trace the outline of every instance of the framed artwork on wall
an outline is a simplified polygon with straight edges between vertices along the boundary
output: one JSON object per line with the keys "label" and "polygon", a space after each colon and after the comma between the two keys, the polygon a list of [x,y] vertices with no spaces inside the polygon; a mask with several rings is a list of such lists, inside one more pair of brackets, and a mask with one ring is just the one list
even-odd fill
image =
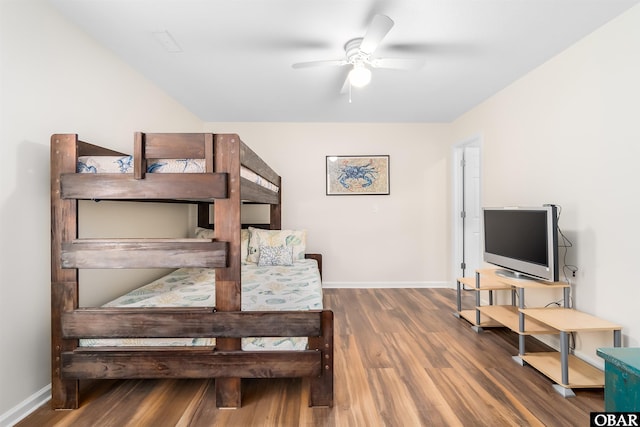
{"label": "framed artwork on wall", "polygon": [[356,155],[348,156],[341,155],[337,156],[326,156],[326,195],[390,195],[389,155]]}

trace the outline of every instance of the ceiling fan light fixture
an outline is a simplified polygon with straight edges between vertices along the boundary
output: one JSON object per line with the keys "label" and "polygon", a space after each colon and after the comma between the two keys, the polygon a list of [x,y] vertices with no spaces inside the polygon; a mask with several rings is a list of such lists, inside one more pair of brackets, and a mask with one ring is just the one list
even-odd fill
{"label": "ceiling fan light fixture", "polygon": [[366,67],[363,63],[355,63],[352,70],[349,73],[349,81],[352,86],[357,87],[363,87],[369,84],[371,80],[371,70]]}

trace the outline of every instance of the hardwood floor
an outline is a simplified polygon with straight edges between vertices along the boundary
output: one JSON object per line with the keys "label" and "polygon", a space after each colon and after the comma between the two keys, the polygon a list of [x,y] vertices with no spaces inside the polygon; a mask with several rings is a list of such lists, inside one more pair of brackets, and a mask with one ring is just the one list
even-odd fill
{"label": "hardwood floor", "polygon": [[[577,390],[574,398],[563,398],[552,389],[550,380],[530,367],[517,365],[511,358],[517,351],[517,335],[502,329],[491,329],[477,335],[466,321],[453,317],[455,292],[449,289],[326,289],[324,304],[335,312],[335,403],[333,408],[309,408],[307,382],[297,379],[267,380],[243,380],[243,406],[239,409],[215,409],[213,380],[154,380],[98,381],[82,385],[81,407],[73,411],[53,411],[47,406],[40,408],[20,423],[19,427],[42,426],[337,426],[589,426],[589,411],[603,411],[603,390]],[[544,345],[532,339],[527,341],[527,350],[544,350]]]}

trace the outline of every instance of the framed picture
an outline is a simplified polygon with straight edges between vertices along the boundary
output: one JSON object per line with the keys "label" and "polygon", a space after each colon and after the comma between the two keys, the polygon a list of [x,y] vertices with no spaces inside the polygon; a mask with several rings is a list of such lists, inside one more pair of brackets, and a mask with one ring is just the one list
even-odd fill
{"label": "framed picture", "polygon": [[386,195],[390,194],[389,162],[389,155],[376,155],[372,156],[358,155],[352,156],[326,156],[326,195]]}

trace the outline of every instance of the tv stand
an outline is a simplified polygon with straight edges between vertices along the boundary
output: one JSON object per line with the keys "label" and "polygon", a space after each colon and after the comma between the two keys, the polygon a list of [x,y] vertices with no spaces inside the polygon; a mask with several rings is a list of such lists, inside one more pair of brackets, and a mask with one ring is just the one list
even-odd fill
{"label": "tv stand", "polygon": [[527,317],[536,320],[552,327],[560,333],[560,352],[543,352],[529,353],[522,356],[524,361],[555,381],[554,390],[565,397],[575,396],[571,388],[604,388],[604,373],[570,353],[569,344],[569,334],[573,332],[604,331],[613,331],[613,347],[621,347],[621,326],[576,310],[567,308],[531,308],[519,310]]}
{"label": "tv stand", "polygon": [[[564,397],[575,396],[571,388],[604,388],[604,375],[602,371],[571,354],[569,350],[569,335],[573,332],[604,331],[612,331],[614,348],[621,346],[621,326],[569,308],[569,284],[562,282],[545,282],[522,277],[518,279],[503,276],[494,269],[482,269],[476,271],[475,278],[460,278],[457,282],[457,317],[461,317],[472,323],[475,332],[481,332],[483,327],[505,326],[518,334],[519,340],[518,354],[512,358],[521,365],[528,364],[554,381],[553,389]],[[544,289],[562,288],[564,292],[564,308],[525,308],[525,289]],[[560,351],[526,353],[525,344],[525,335],[543,335],[544,334],[560,335]],[[461,290],[476,291],[476,310],[461,310]],[[493,299],[493,292],[498,290],[511,292],[511,305],[495,305]],[[480,291],[489,291],[489,305],[480,305]]]}

